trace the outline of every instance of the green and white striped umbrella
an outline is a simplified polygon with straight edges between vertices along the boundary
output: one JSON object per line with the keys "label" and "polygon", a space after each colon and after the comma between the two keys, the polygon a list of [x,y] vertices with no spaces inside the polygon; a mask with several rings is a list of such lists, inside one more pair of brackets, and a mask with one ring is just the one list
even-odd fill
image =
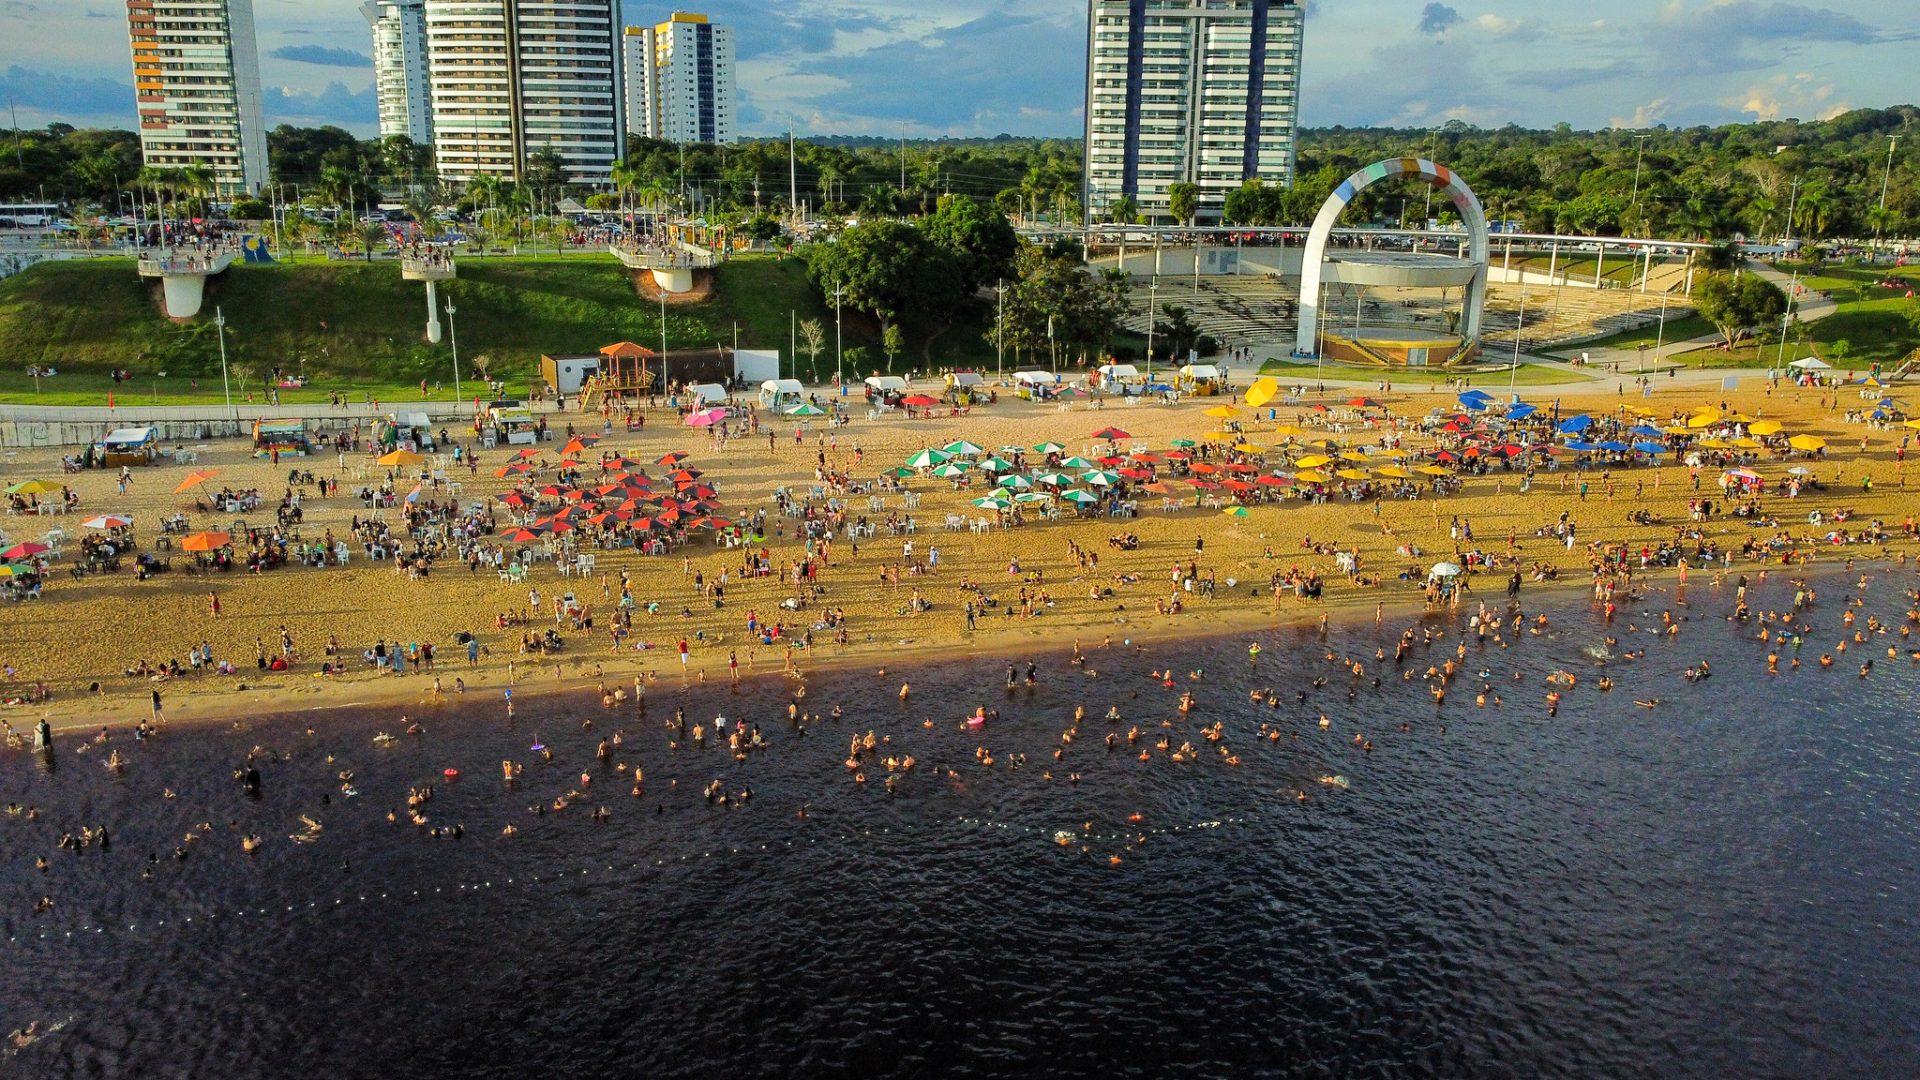
{"label": "green and white striped umbrella", "polygon": [[1097,463],[1078,456],[1071,456],[1061,462],[1062,467],[1074,469],[1088,469],[1096,467]]}
{"label": "green and white striped umbrella", "polygon": [[944,478],[954,478],[964,475],[967,470],[966,464],[950,461],[939,466],[933,470],[933,475]]}
{"label": "green and white striped umbrella", "polygon": [[1033,486],[1030,479],[1017,473],[1002,478],[998,482],[998,486],[1011,490],[1022,490],[1029,489]]}
{"label": "green and white striped umbrella", "polygon": [[997,494],[977,498],[972,501],[972,505],[978,508],[993,509],[1008,509],[1012,503],[1003,495]]}
{"label": "green and white striped umbrella", "polygon": [[1062,445],[1051,441],[1038,444],[1033,447],[1034,451],[1043,455],[1047,454],[1058,453],[1066,448]]}
{"label": "green and white striped umbrella", "polygon": [[908,459],[906,463],[909,467],[918,468],[927,468],[941,464],[949,460],[952,455],[940,450],[924,449]]}
{"label": "green and white striped umbrella", "polygon": [[1119,482],[1120,478],[1118,472],[1098,470],[1092,470],[1082,474],[1081,479],[1090,484],[1097,486],[1113,486]]}
{"label": "green and white striped umbrella", "polygon": [[956,440],[941,448],[948,454],[958,456],[977,456],[983,453],[983,449],[977,445],[965,440]]}
{"label": "green and white striped umbrella", "polygon": [[1010,472],[1014,467],[1011,462],[999,457],[989,457],[979,463],[980,468],[993,472]]}
{"label": "green and white striped umbrella", "polygon": [[1062,498],[1080,505],[1092,504],[1099,502],[1099,497],[1090,492],[1074,488],[1063,493]]}
{"label": "green and white striped umbrella", "polygon": [[1064,487],[1075,482],[1068,474],[1055,471],[1035,475],[1033,479],[1040,484]]}
{"label": "green and white striped umbrella", "polygon": [[810,403],[802,403],[788,408],[785,415],[801,417],[814,417],[826,415],[824,410]]}
{"label": "green and white striped umbrella", "polygon": [[1054,497],[1049,493],[1034,491],[1029,491],[1015,496],[1015,501],[1022,503],[1041,503],[1049,501]]}

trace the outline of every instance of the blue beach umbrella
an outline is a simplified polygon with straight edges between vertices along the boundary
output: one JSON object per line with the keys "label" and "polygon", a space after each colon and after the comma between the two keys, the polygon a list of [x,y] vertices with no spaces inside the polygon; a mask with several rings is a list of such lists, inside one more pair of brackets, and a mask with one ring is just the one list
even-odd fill
{"label": "blue beach umbrella", "polygon": [[1668,448],[1662,444],[1658,443],[1642,441],[1634,444],[1633,449],[1642,453],[1650,455],[1661,455],[1669,452]]}
{"label": "blue beach umbrella", "polygon": [[1627,444],[1621,442],[1609,440],[1596,444],[1596,448],[1603,451],[1614,452],[1621,452],[1625,451],[1629,448]]}
{"label": "blue beach umbrella", "polygon": [[1519,403],[1510,407],[1507,412],[1507,418],[1517,420],[1526,419],[1538,411],[1538,407],[1528,403]]}
{"label": "blue beach umbrella", "polygon": [[1594,444],[1575,440],[1565,444],[1566,449],[1581,452],[1590,452],[1599,448]]}
{"label": "blue beach umbrella", "polygon": [[1586,431],[1594,422],[1592,417],[1584,414],[1563,420],[1558,426],[1557,431],[1564,433],[1578,433]]}

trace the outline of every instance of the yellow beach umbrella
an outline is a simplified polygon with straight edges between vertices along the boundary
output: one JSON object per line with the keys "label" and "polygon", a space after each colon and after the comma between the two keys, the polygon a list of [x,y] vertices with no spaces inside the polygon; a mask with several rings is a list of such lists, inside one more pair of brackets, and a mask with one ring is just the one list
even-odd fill
{"label": "yellow beach umbrella", "polygon": [[1758,449],[1763,448],[1764,444],[1759,440],[1751,437],[1739,437],[1732,440],[1732,445],[1737,448],[1746,449]]}
{"label": "yellow beach umbrella", "polygon": [[1916,418],[1904,421],[1903,426],[1912,429],[1920,430],[1920,418]]}
{"label": "yellow beach umbrella", "polygon": [[1369,460],[1369,456],[1363,452],[1356,450],[1347,450],[1340,454],[1340,457],[1345,460],[1357,462],[1365,462]]}
{"label": "yellow beach umbrella", "polygon": [[1343,479],[1358,481],[1362,481],[1371,478],[1366,470],[1349,468],[1336,471],[1335,475]]}
{"label": "yellow beach umbrella", "polygon": [[1297,467],[1309,469],[1313,469],[1330,464],[1332,459],[1323,455],[1315,454],[1301,457],[1294,462]]}
{"label": "yellow beach umbrella", "polygon": [[1237,444],[1232,448],[1242,453],[1260,453],[1264,452],[1262,447],[1248,442],[1242,442]]}
{"label": "yellow beach umbrella", "polygon": [[1751,423],[1753,418],[1741,412],[1736,413],[1724,416],[1722,419],[1727,422],[1738,423]]}
{"label": "yellow beach umbrella", "polygon": [[1755,422],[1749,426],[1750,433],[1755,436],[1768,436],[1779,434],[1783,429],[1783,425],[1777,421],[1764,420]]}
{"label": "yellow beach umbrella", "polygon": [[1226,419],[1231,419],[1239,415],[1239,409],[1231,405],[1223,404],[1204,411],[1204,415],[1215,418]]}
{"label": "yellow beach umbrella", "polygon": [[1269,378],[1262,378],[1255,381],[1248,389],[1245,395],[1245,400],[1250,407],[1258,408],[1267,404],[1279,394],[1279,386],[1276,380]]}
{"label": "yellow beach umbrella", "polygon": [[1399,466],[1385,466],[1375,470],[1376,474],[1384,478],[1401,479],[1406,479],[1411,476],[1407,470]]}
{"label": "yellow beach umbrella", "polygon": [[1825,440],[1816,436],[1803,434],[1791,437],[1788,441],[1788,445],[1797,450],[1810,452],[1825,449],[1828,444]]}
{"label": "yellow beach umbrella", "polygon": [[1664,429],[1665,433],[1669,435],[1687,435],[1692,433],[1690,428],[1685,425],[1674,425]]}
{"label": "yellow beach umbrella", "polygon": [[6,488],[9,493],[20,494],[44,494],[60,491],[62,485],[56,482],[40,479],[32,479]]}
{"label": "yellow beach umbrella", "polygon": [[1424,475],[1439,477],[1449,475],[1449,471],[1442,467],[1434,465],[1425,465],[1417,467],[1415,471]]}
{"label": "yellow beach umbrella", "polygon": [[1687,427],[1696,429],[1710,426],[1720,421],[1723,417],[1717,410],[1708,408],[1700,411],[1687,419],[1686,423]]}
{"label": "yellow beach umbrella", "polygon": [[1283,437],[1300,437],[1306,434],[1305,430],[1297,425],[1291,424],[1281,424],[1273,430],[1275,435]]}
{"label": "yellow beach umbrella", "polygon": [[1209,441],[1233,443],[1242,437],[1239,433],[1226,431],[1213,431],[1207,433],[1204,437]]}
{"label": "yellow beach umbrella", "polygon": [[1700,440],[1695,444],[1698,448],[1713,449],[1726,449],[1730,448],[1730,444],[1724,440],[1713,438],[1705,438]]}
{"label": "yellow beach umbrella", "polygon": [[1298,472],[1295,476],[1296,481],[1303,483],[1325,483],[1330,479],[1325,473],[1312,469],[1308,469]]}

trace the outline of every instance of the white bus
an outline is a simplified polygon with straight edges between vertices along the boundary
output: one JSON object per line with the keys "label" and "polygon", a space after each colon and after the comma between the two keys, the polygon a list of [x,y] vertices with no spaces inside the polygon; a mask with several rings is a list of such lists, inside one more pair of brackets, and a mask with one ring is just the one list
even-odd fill
{"label": "white bus", "polygon": [[62,216],[58,204],[44,203],[24,203],[20,204],[0,204],[0,228],[44,228],[59,220]]}

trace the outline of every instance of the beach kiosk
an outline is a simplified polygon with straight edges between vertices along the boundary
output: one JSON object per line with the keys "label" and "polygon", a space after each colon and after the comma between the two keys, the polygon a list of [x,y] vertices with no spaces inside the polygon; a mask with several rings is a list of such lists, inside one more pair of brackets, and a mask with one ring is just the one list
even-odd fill
{"label": "beach kiosk", "polygon": [[726,387],[718,383],[699,383],[690,385],[686,392],[689,399],[696,407],[723,406],[727,405],[729,397]]}
{"label": "beach kiosk", "polygon": [[150,464],[158,455],[158,439],[157,428],[150,426],[115,429],[109,432],[102,441],[103,463],[108,466],[139,465]]}
{"label": "beach kiosk", "polygon": [[1213,396],[1223,391],[1223,378],[1217,366],[1209,364],[1188,364],[1179,369],[1176,381],[1177,388],[1194,396]]}
{"label": "beach kiosk", "polygon": [[948,373],[945,377],[946,388],[942,399],[955,406],[962,407],[987,401],[990,393],[985,377],[977,371],[963,370]]}
{"label": "beach kiosk", "polygon": [[388,416],[390,438],[383,441],[396,448],[432,452],[435,448],[434,435],[431,418],[423,411],[396,411]]}
{"label": "beach kiosk", "polygon": [[896,407],[908,391],[908,383],[903,377],[888,375],[874,375],[863,379],[864,396],[869,403],[884,407]]}
{"label": "beach kiosk", "polygon": [[1041,401],[1049,399],[1057,393],[1061,385],[1061,378],[1051,371],[1032,369],[1024,369],[1015,371],[1013,376],[1017,396],[1023,400]]}
{"label": "beach kiosk", "polygon": [[312,453],[312,445],[303,421],[298,419],[273,419],[261,418],[256,421],[253,428],[254,456],[264,458],[273,457],[276,453],[280,456],[306,456]]}
{"label": "beach kiosk", "polygon": [[1126,395],[1137,395],[1144,392],[1144,381],[1138,368],[1133,364],[1111,363],[1099,366],[1094,372],[1093,385],[1103,393]]}
{"label": "beach kiosk", "polygon": [[759,396],[760,405],[765,408],[782,414],[788,408],[806,402],[806,395],[803,385],[796,379],[775,379],[764,381],[761,385]]}
{"label": "beach kiosk", "polygon": [[522,406],[492,407],[488,415],[488,426],[492,433],[493,445],[534,445],[538,439],[537,421],[530,410]]}

